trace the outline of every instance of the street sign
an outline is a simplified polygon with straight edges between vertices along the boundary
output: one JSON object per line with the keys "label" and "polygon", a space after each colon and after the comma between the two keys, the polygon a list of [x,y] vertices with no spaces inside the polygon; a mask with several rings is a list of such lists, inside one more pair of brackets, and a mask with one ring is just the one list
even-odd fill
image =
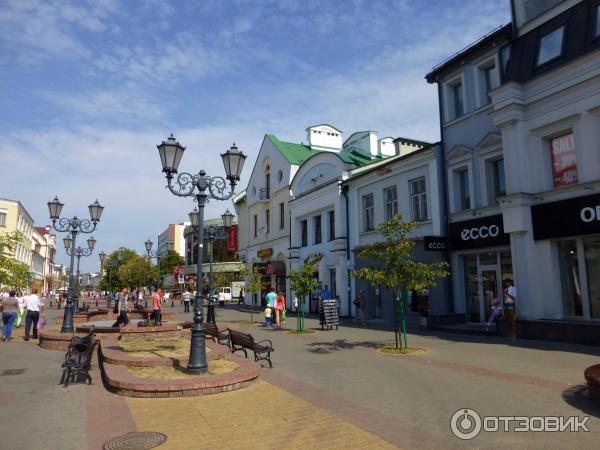
{"label": "street sign", "polygon": [[185,280],[185,275],[181,273],[178,276],[178,283],[180,284],[184,284]]}

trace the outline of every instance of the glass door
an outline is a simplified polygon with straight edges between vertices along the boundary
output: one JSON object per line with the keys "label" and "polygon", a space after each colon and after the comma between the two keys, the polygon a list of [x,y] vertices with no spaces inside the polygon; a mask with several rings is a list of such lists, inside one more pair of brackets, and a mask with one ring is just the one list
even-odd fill
{"label": "glass door", "polygon": [[479,276],[480,282],[480,321],[485,322],[491,313],[491,306],[495,298],[499,298],[500,291],[499,284],[499,273],[498,266],[480,266],[480,272]]}

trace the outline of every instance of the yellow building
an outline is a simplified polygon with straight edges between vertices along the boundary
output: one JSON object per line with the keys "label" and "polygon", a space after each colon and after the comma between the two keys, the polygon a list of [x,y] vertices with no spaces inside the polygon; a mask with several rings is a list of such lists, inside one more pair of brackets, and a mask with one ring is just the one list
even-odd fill
{"label": "yellow building", "polygon": [[10,233],[16,231],[23,233],[23,238],[16,246],[14,252],[14,256],[16,260],[31,266],[32,260],[32,247],[33,225],[34,221],[20,201],[0,198],[0,233]]}

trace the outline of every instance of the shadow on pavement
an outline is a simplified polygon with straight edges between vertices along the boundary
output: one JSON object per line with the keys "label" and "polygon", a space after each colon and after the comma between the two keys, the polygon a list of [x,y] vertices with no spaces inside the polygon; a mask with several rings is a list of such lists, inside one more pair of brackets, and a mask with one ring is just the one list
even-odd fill
{"label": "shadow on pavement", "polygon": [[349,341],[345,339],[336,339],[338,340],[330,341],[314,342],[306,344],[309,352],[317,354],[327,354],[335,351],[352,349],[359,347],[374,349],[381,348],[391,344],[387,341]]}
{"label": "shadow on pavement", "polygon": [[584,384],[581,384],[570,387],[562,392],[562,397],[564,401],[573,407],[581,411],[585,414],[597,417],[600,417],[600,402],[593,400],[589,393],[588,386]]}

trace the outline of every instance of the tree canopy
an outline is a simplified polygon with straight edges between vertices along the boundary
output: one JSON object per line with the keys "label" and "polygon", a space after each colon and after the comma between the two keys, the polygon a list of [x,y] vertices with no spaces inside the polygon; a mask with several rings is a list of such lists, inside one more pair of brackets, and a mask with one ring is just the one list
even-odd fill
{"label": "tree canopy", "polygon": [[32,281],[32,274],[28,265],[17,261],[14,257],[15,248],[18,243],[23,241],[24,237],[22,233],[16,231],[9,233],[0,233],[0,285],[4,285],[16,290],[24,289],[30,286]]}

